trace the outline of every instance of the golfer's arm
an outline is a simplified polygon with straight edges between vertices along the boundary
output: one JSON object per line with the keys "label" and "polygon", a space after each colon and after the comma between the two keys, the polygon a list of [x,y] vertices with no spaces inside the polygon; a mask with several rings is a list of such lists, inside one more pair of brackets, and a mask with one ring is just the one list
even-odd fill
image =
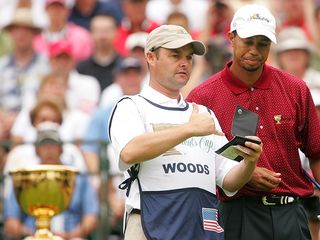
{"label": "golfer's arm", "polygon": [[141,162],[146,161],[159,156],[192,136],[192,132],[190,126],[189,128],[187,123],[182,125],[163,130],[155,132],[149,133],[144,134],[136,137],[127,143],[120,153],[120,158],[124,163],[129,164],[133,164]]}

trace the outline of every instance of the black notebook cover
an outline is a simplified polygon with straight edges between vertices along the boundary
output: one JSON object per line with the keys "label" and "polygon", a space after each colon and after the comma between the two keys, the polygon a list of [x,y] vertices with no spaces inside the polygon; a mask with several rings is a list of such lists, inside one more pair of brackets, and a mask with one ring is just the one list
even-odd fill
{"label": "black notebook cover", "polygon": [[250,141],[259,144],[261,143],[258,141],[247,138],[244,136],[252,136],[256,135],[257,125],[258,127],[259,116],[255,113],[248,110],[240,106],[237,106],[235,111],[233,120],[232,125],[232,134],[234,137],[233,139],[219,149],[215,151],[216,153],[233,160],[238,161],[242,161],[243,157],[239,155],[239,150],[234,146],[240,145],[244,146],[245,142]]}

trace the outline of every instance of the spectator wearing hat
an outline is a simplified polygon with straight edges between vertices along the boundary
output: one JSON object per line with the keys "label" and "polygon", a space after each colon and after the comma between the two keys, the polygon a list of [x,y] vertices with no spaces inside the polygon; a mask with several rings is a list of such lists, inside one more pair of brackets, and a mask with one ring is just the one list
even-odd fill
{"label": "spectator wearing hat", "polygon": [[115,70],[115,76],[114,83],[112,84],[103,91],[101,95],[100,106],[105,107],[111,106],[124,95],[132,95],[138,93],[141,89],[143,82],[143,72],[142,65],[139,59],[134,58],[130,57],[126,57],[128,58],[123,59],[119,65]]}
{"label": "spectator wearing hat", "polygon": [[48,62],[47,58],[35,52],[32,44],[35,36],[42,30],[34,23],[30,9],[26,8],[18,8],[15,12],[9,24],[3,28],[8,31],[12,39],[14,46],[13,53],[3,56],[0,60],[0,108],[4,119],[0,119],[5,129],[3,130],[3,134],[6,138],[17,113],[21,110],[22,103],[35,95],[40,82],[40,78],[48,71]]}
{"label": "spectator wearing hat", "polygon": [[77,65],[77,69],[79,73],[92,76],[98,80],[100,85],[101,91],[113,83],[114,77],[114,70],[122,59],[117,52],[113,44],[115,39],[117,28],[116,22],[113,16],[109,15],[97,15],[92,18],[91,23],[90,31],[94,42],[94,51],[92,55],[87,59],[81,62]]}
{"label": "spectator wearing hat", "polygon": [[73,46],[72,53],[76,62],[86,59],[92,54],[93,48],[93,43],[89,32],[85,29],[73,23],[67,21],[70,13],[69,5],[67,4],[66,0],[46,0],[45,8],[49,19],[49,24],[47,28],[35,39],[34,44],[36,51],[43,53],[48,55],[50,46],[53,43],[58,41],[65,40],[69,41]]}
{"label": "spectator wearing hat", "polygon": [[122,0],[122,7],[124,15],[121,24],[118,28],[116,38],[114,42],[115,46],[117,50],[120,55],[125,56],[129,53],[125,46],[126,40],[129,35],[136,32],[146,32],[148,33],[160,25],[156,22],[151,20],[146,16],[146,7],[149,0]]}
{"label": "spectator wearing hat", "polygon": [[313,55],[315,48],[313,42],[309,41],[305,33],[301,28],[292,26],[285,28],[279,32],[278,39],[278,43],[275,47],[277,62],[280,68],[289,73],[296,76],[301,79],[303,79],[311,90],[316,89],[320,90],[320,72],[314,69],[311,65]]}
{"label": "spectator wearing hat", "polygon": [[115,1],[110,1],[104,2],[100,0],[75,0],[75,2],[70,14],[69,19],[72,22],[87,29],[88,30],[90,30],[91,21],[95,16],[100,15],[106,14],[107,15],[112,15],[115,19],[117,23],[117,24],[121,22],[122,16],[122,12],[118,5]]}
{"label": "spectator wearing hat", "polygon": [[[21,137],[24,141],[21,142],[16,146],[10,151],[8,155],[8,159],[6,163],[4,172],[7,173],[8,169],[12,169],[14,167],[18,167],[25,162],[25,158],[30,159],[30,163],[34,157],[34,152],[30,150],[30,146],[36,141],[37,135],[37,130],[38,126],[44,122],[48,122],[53,123],[59,126],[59,135],[60,139],[64,142],[67,150],[64,155],[64,162],[75,166],[82,172],[87,172],[86,164],[81,153],[78,148],[70,138],[71,137],[70,133],[72,132],[73,126],[72,124],[76,125],[78,124],[74,121],[70,124],[67,124],[68,120],[64,119],[64,116],[61,108],[55,101],[47,99],[41,99],[31,110],[26,117],[24,122],[20,121],[22,126],[26,127],[25,132],[26,136]],[[79,117],[75,120],[82,121]]]}
{"label": "spectator wearing hat", "polygon": [[[52,225],[51,229],[53,233],[62,237],[67,240],[76,239],[83,239],[90,235],[97,225],[99,209],[97,193],[93,189],[86,175],[80,174],[77,177],[72,199],[69,207],[66,211],[52,219]],[[41,164],[61,164],[75,166],[63,160],[63,156],[66,149],[61,141],[59,134],[58,126],[49,122],[45,122],[37,126],[37,136],[33,150],[36,154],[36,158],[26,160],[25,158],[20,159],[20,167],[23,167]],[[5,195],[4,209],[5,219],[5,232],[8,237],[20,237],[32,234],[35,229],[35,225],[34,218],[31,217],[22,212],[16,200],[12,185],[13,184],[9,183]]]}
{"label": "spectator wearing hat", "polygon": [[50,45],[49,50],[50,63],[51,71],[59,73],[65,75],[67,79],[68,85],[68,90],[66,98],[66,102],[67,106],[71,109],[77,109],[85,113],[89,114],[93,112],[97,106],[99,101],[100,95],[100,86],[98,81],[94,77],[78,73],[75,68],[75,61],[73,47],[75,46],[70,42],[65,40],[61,40]]}

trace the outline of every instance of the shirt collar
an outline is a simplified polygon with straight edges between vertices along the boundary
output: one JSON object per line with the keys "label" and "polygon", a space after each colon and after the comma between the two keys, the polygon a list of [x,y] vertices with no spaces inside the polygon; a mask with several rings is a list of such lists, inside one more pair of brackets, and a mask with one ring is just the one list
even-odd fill
{"label": "shirt collar", "polygon": [[228,62],[225,68],[222,72],[222,78],[225,83],[230,90],[235,94],[240,94],[253,88],[262,89],[269,89],[270,87],[271,81],[271,77],[270,75],[271,73],[269,69],[270,67],[266,65],[263,66],[263,70],[262,74],[255,84],[253,86],[249,86],[244,83],[238,78],[231,73],[230,66],[232,65],[232,61]]}
{"label": "shirt collar", "polygon": [[182,108],[186,106],[187,104],[183,98],[181,94],[180,95],[179,102],[175,99],[170,98],[157,91],[148,85],[146,87],[145,85],[140,94],[141,95],[151,101],[157,104],[168,107],[180,107]]}

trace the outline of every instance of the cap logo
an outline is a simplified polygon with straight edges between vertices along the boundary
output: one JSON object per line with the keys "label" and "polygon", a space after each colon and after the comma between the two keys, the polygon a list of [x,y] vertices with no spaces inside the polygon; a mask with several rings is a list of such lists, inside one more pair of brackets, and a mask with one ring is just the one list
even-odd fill
{"label": "cap logo", "polygon": [[268,23],[271,21],[267,18],[266,17],[262,17],[259,13],[254,13],[256,14],[251,15],[249,19],[250,20],[257,20],[266,21]]}

